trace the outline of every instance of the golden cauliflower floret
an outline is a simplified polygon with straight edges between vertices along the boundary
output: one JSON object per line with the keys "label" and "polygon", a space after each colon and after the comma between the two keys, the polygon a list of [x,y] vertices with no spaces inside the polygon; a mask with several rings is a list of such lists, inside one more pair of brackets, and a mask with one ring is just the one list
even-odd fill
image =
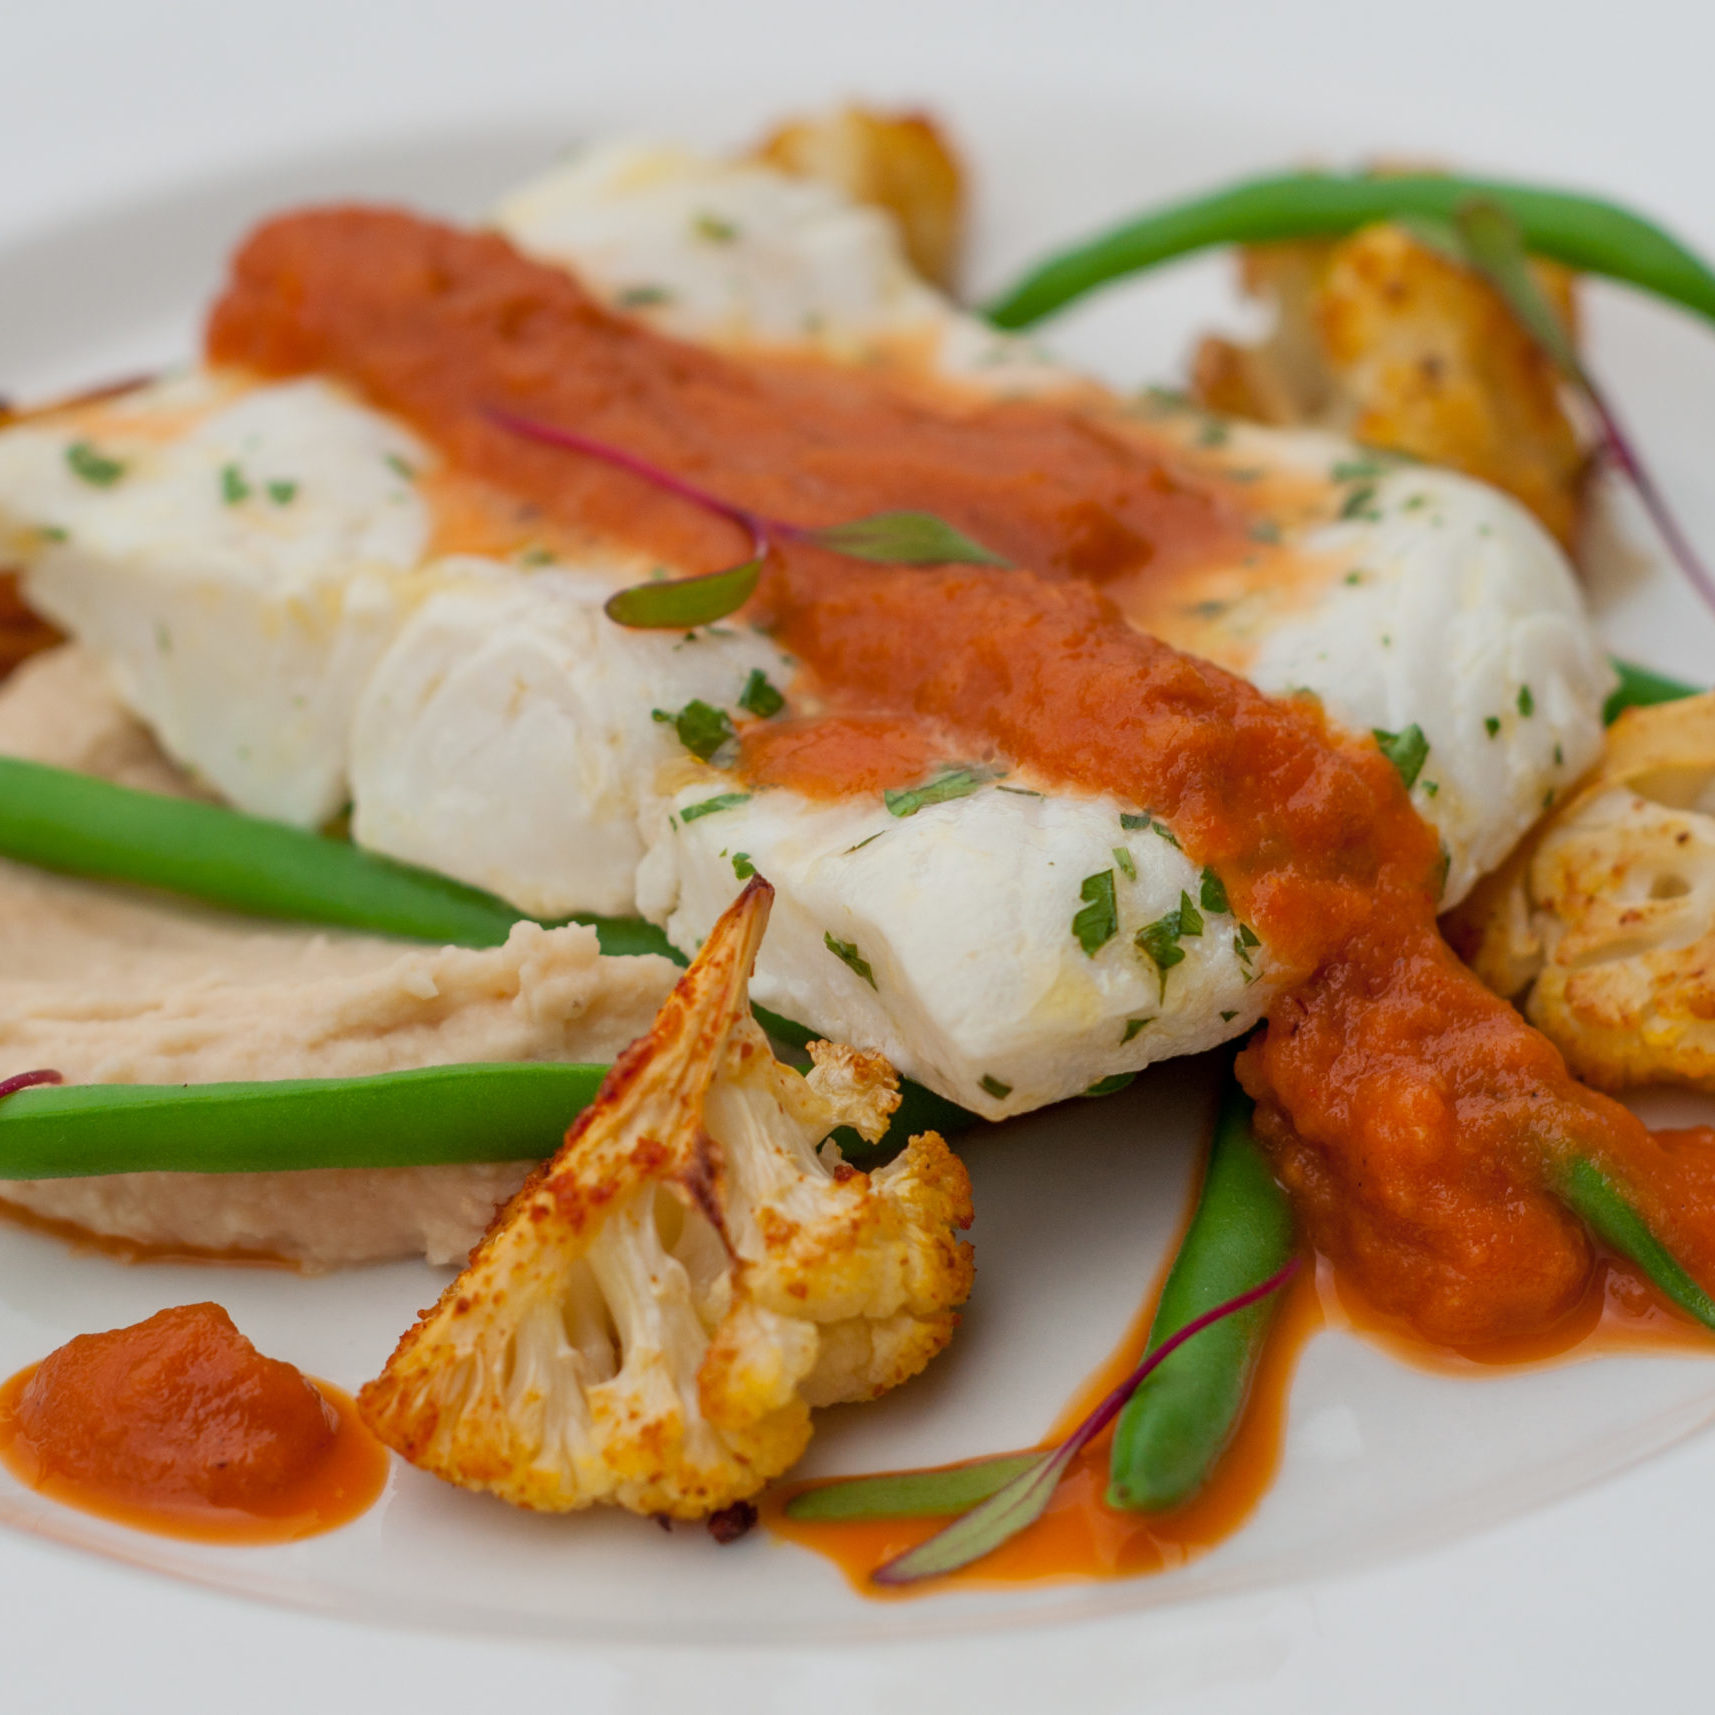
{"label": "golden cauliflower floret", "polygon": [[1539,826],[1524,850],[1478,889],[1449,928],[1453,939],[1490,987],[1521,998],[1526,1013],[1561,1049],[1575,1073],[1597,1087],[1613,1090],[1667,1081],[1715,1092],[1715,693],[1659,706],[1628,711],[1611,730],[1603,760],[1568,803]]}
{"label": "golden cauliflower floret", "polygon": [[773,894],[759,876],[720,921],[645,1036],[625,1052],[558,1152],[501,1212],[464,1271],[409,1332],[359,1403],[370,1428],[411,1462],[451,1482],[539,1510],[564,1511],[609,1501],[642,1513],[697,1518],[750,1496],[798,1459],[811,1435],[810,1407],[873,1397],[917,1373],[949,1340],[972,1279],[971,1251],[956,1236],[971,1220],[969,1179],[937,1134],[918,1136],[895,1161],[867,1175],[843,1163],[827,1134],[845,1124],[876,1140],[898,1101],[895,1074],[882,1057],[815,1043],[807,1077],[781,1066],[748,1011],[748,981]]}
{"label": "golden cauliflower floret", "polygon": [[[1340,240],[1257,247],[1243,253],[1243,282],[1247,292],[1274,305],[1277,325],[1267,342],[1251,348],[1213,337],[1203,341],[1194,363],[1194,392],[1207,408],[1281,425],[1307,424],[1467,473],[1514,494],[1565,544],[1576,535],[1587,458],[1554,366],[1488,283],[1398,227],[1384,222]],[[1571,274],[1556,265],[1538,263],[1536,276],[1569,328],[1575,327]]]}
{"label": "golden cauliflower floret", "polygon": [[887,210],[898,223],[909,260],[922,276],[943,287],[954,285],[964,237],[964,191],[961,167],[947,140],[931,118],[923,114],[885,114],[853,105],[821,118],[788,122],[774,131],[757,147],[757,158],[785,172],[831,184],[856,201]]}

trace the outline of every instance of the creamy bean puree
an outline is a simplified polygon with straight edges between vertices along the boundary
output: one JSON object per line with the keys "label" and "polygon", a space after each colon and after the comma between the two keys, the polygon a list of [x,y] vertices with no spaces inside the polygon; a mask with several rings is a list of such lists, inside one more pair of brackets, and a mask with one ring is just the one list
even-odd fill
{"label": "creamy bean puree", "polygon": [[[511,1060],[607,1061],[648,1026],[677,973],[665,958],[600,958],[593,930],[520,924],[504,948],[475,951],[261,923],[131,889],[102,886],[0,862],[0,1064],[11,1070],[51,1065],[73,1082],[173,1083],[376,1074],[441,1064]],[[215,1175],[148,1173],[0,1184],[0,1199],[35,1214],[138,1244],[268,1254],[317,1270],[421,1252],[434,1262],[459,1262],[531,1163]],[[141,788],[186,794],[197,791],[117,702],[89,657],[68,646],[33,660],[0,687],[0,752],[102,775]]]}

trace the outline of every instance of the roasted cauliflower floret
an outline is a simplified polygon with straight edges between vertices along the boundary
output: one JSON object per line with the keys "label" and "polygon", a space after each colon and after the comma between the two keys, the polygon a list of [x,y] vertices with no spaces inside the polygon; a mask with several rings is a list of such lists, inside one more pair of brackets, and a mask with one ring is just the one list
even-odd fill
{"label": "roasted cauliflower floret", "polygon": [[[1248,347],[1215,337],[1203,340],[1194,360],[1194,393],[1210,409],[1278,425],[1310,424],[1467,473],[1514,494],[1565,544],[1576,535],[1586,456],[1554,366],[1490,285],[1397,226],[1380,223],[1340,240],[1253,247],[1243,253],[1242,279],[1246,292],[1273,305],[1277,324],[1264,344]],[[1570,329],[1575,325],[1571,274],[1556,265],[1538,263],[1537,277]]]}
{"label": "roasted cauliflower floret", "polygon": [[536,1510],[565,1511],[607,1501],[644,1513],[699,1518],[751,1495],[798,1459],[811,1435],[811,1406],[871,1398],[916,1374],[949,1340],[972,1278],[970,1250],[955,1235],[971,1221],[969,1179],[936,1133],[917,1137],[895,1161],[867,1175],[844,1164],[827,1134],[845,1124],[876,1140],[898,1100],[893,1069],[879,1056],[817,1043],[808,1077],[780,1065],[748,1011],[748,981],[773,894],[759,876],[721,919],[646,1035],[623,1055],[560,1149],[500,1214],[463,1272],[405,1336],[381,1375],[361,1392],[361,1411],[373,1431],[410,1461],[447,1480]]}
{"label": "roasted cauliflower floret", "polygon": [[1611,1090],[1665,1081],[1715,1091],[1715,693],[1655,707],[1627,711],[1611,730],[1603,760],[1567,804],[1541,824],[1525,847],[1475,892],[1449,924],[1449,935],[1491,988],[1521,998],[1526,1015],[1560,1047],[1573,1071],[1592,1085]]}
{"label": "roasted cauliflower floret", "polygon": [[756,158],[782,171],[829,184],[859,202],[884,209],[897,221],[909,260],[924,278],[947,289],[954,285],[964,237],[964,190],[959,162],[935,122],[924,114],[885,114],[853,105],[819,118],[788,122],[771,133],[756,149]]}

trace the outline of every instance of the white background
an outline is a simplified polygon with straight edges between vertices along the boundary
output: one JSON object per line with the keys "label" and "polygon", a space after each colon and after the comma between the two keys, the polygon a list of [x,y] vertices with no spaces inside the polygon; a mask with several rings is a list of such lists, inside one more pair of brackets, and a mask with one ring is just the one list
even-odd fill
{"label": "white background", "polygon": [[[1547,5],[1492,0],[1028,4],[1005,0],[866,0],[863,5],[577,0],[150,0],[11,0],[0,12],[0,244],[169,183],[218,174],[291,151],[564,113],[570,138],[586,102],[610,111],[634,94],[650,111],[752,100],[787,109],[850,93],[885,99],[1007,99],[1026,113],[1047,95],[1233,115],[1311,134],[1327,115],[1384,150],[1446,156],[1592,184],[1639,200],[1706,249],[1715,249],[1710,72],[1715,60],[1715,7],[1663,0]],[[567,1711],[969,1709],[1272,1711],[1608,1710],[1655,1698],[1668,1708],[1707,1707],[1709,1542],[1715,1519],[1715,1442],[1707,1436],[1597,1490],[1449,1549],[1313,1586],[981,1646],[875,1648],[858,1657],[611,1655],[370,1630],[207,1596],[43,1546],[0,1555],[0,1709],[12,1711],[544,1707]],[[1715,420],[1713,392],[1693,447],[1674,449],[1670,473],[1700,513]],[[1698,670],[1701,640],[1666,665]]]}

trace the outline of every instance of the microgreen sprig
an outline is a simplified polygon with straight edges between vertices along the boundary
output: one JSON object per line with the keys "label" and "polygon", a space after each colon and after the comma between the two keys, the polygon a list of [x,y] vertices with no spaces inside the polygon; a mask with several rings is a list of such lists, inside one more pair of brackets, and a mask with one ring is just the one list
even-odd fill
{"label": "microgreen sprig", "polygon": [[1504,207],[1492,201],[1473,199],[1457,208],[1452,224],[1464,262],[1493,286],[1516,318],[1565,378],[1585,398],[1600,428],[1603,450],[1630,483],[1670,553],[1706,604],[1715,611],[1715,579],[1696,551],[1638,453],[1635,442],[1622,423],[1606,393],[1583,364],[1572,341],[1531,271],[1527,250],[1517,222]]}
{"label": "microgreen sprig", "polygon": [[571,430],[499,409],[487,413],[495,424],[521,437],[603,461],[729,522],[750,536],[751,556],[732,567],[690,578],[645,583],[622,590],[608,600],[605,611],[616,623],[640,629],[677,629],[714,622],[736,611],[754,594],[769,552],[782,544],[795,542],[821,547],[851,558],[879,564],[984,564],[1008,568],[1009,561],[932,513],[900,509],[823,527],[802,526],[739,506],[622,448]]}
{"label": "microgreen sprig", "polygon": [[910,1473],[823,1486],[796,1497],[786,1508],[789,1518],[844,1518],[938,1514],[970,1506],[961,1517],[923,1543],[885,1563],[870,1575],[875,1583],[899,1587],[951,1574],[988,1555],[1035,1522],[1048,1506],[1059,1483],[1079,1453],[1117,1417],[1140,1385],[1175,1351],[1206,1328],[1276,1293],[1292,1279],[1301,1264],[1296,1256],[1269,1279],[1192,1320],[1162,1342],[1059,1445],[1033,1455],[1010,1454],[940,1472]]}

